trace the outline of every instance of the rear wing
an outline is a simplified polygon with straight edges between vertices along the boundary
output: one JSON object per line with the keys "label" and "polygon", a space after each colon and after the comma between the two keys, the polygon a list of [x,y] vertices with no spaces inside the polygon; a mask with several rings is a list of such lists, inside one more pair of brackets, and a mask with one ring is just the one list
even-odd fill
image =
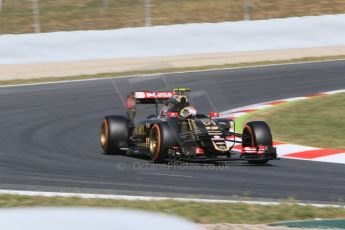
{"label": "rear wing", "polygon": [[132,92],[129,96],[129,97],[134,98],[136,103],[143,104],[152,104],[163,103],[176,94],[174,91],[162,91],[154,92],[144,91],[142,92]]}
{"label": "rear wing", "polygon": [[159,91],[155,92],[147,91],[141,91],[139,92],[131,92],[127,97],[127,117],[131,120],[133,120],[135,116],[136,112],[136,104],[155,104],[156,106],[156,114],[158,114],[158,104],[162,104],[167,102],[169,98],[177,94],[176,93],[175,91]]}

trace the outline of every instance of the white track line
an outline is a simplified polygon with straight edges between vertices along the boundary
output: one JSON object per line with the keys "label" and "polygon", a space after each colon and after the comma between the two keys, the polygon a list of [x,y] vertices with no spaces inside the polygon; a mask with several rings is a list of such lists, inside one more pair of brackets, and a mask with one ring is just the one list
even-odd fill
{"label": "white track line", "polygon": [[[121,78],[142,77],[147,77],[164,75],[177,74],[205,72],[219,71],[226,70],[232,70],[250,68],[258,68],[271,67],[289,65],[314,64],[312,63],[316,63],[335,62],[338,61],[345,61],[345,59],[334,59],[334,60],[312,61],[301,62],[291,63],[271,64],[265,65],[254,65],[239,67],[221,68],[217,68],[205,70],[180,71],[164,73],[165,72],[161,72],[149,74],[127,75],[114,77],[92,78],[88,79],[70,80],[65,80],[48,82],[32,83],[22,84],[4,85],[0,85],[0,88],[21,87],[19,86],[33,86],[40,85],[59,84],[65,83],[82,82],[93,81],[104,80]],[[15,80],[22,80],[20,79],[12,79]],[[72,76],[65,76],[68,77],[74,77]]]}
{"label": "white track line", "polygon": [[139,201],[166,201],[168,200],[184,202],[192,202],[215,203],[227,203],[232,204],[241,203],[253,205],[266,205],[264,206],[287,204],[292,204],[290,205],[297,204],[303,206],[328,207],[345,208],[345,205],[326,204],[312,203],[304,203],[300,202],[296,203],[281,202],[257,201],[235,200],[227,200],[209,199],[187,198],[182,198],[160,197],[138,196],[119,195],[97,194],[75,193],[50,192],[34,191],[9,190],[0,190],[0,194],[5,195],[17,195],[30,196],[53,197],[62,197],[71,198],[76,197],[86,199],[107,199],[116,200]]}

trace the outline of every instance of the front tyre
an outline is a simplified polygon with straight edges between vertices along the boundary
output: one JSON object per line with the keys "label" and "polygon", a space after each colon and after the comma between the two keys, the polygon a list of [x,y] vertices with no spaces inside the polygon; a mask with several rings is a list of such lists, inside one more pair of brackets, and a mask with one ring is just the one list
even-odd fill
{"label": "front tyre", "polygon": [[[247,123],[243,130],[242,139],[242,147],[256,147],[263,146],[272,147],[273,143],[271,131],[269,127],[266,122],[262,121],[253,121]],[[260,159],[256,160],[248,160],[248,163],[253,164],[264,164],[268,162],[270,160],[266,159]]]}
{"label": "front tyre", "polygon": [[121,154],[125,153],[126,152],[120,149],[122,148],[127,148],[128,146],[129,134],[129,122],[127,118],[120,116],[108,116],[103,119],[101,127],[100,136],[100,143],[104,154],[108,155]]}

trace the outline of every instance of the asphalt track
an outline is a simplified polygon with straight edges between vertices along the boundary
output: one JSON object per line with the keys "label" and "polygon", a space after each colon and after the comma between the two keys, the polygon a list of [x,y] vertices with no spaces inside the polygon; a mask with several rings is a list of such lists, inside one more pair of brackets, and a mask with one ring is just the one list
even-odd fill
{"label": "asphalt track", "polygon": [[[232,108],[271,100],[308,95],[319,92],[345,88],[345,61],[332,62],[302,64],[174,74],[168,74],[156,76],[135,78],[122,78],[92,81],[0,88],[0,189],[14,189],[71,192],[104,193],[115,194],[185,197],[273,199],[283,199],[292,197],[298,200],[318,202],[336,202],[345,200],[345,165],[328,163],[291,160],[272,161],[268,166],[251,166],[244,162],[236,162],[227,167],[221,168],[199,165],[183,165],[176,167],[153,165],[148,160],[124,156],[102,156],[98,141],[100,123],[103,117],[110,114],[124,114],[123,98],[129,90],[163,90],[178,87],[190,87],[193,91],[191,96],[193,103],[201,112],[222,111]],[[153,111],[153,107],[147,106],[141,108],[137,118],[142,118]]]}

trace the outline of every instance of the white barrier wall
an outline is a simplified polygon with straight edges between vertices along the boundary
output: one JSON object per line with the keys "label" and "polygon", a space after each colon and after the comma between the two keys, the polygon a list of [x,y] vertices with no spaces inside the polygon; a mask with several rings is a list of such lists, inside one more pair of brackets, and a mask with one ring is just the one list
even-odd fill
{"label": "white barrier wall", "polygon": [[135,28],[130,28],[100,31],[82,31],[13,35],[0,35],[0,64],[46,63],[46,62],[92,60],[99,59],[170,56],[192,54],[253,51],[298,48],[337,46],[345,45],[345,14],[331,15],[302,17],[278,19],[215,23],[192,24]]}

